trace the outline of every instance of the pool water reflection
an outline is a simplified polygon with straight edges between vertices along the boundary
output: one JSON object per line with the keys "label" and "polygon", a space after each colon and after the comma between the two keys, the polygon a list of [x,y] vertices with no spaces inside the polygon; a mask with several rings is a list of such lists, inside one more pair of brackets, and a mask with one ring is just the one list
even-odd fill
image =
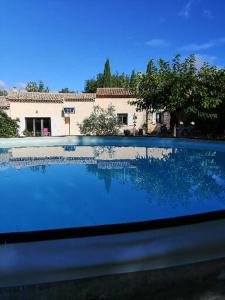
{"label": "pool water reflection", "polygon": [[0,181],[1,199],[0,222],[0,233],[65,228],[135,222],[195,214],[225,209],[225,152],[218,150],[181,147],[142,147],[88,146],[68,145],[66,146],[13,148],[7,149],[0,149]]}

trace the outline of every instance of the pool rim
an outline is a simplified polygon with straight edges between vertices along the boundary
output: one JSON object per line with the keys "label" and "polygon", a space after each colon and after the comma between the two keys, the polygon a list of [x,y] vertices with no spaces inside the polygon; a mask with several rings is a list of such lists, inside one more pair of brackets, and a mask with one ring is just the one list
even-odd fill
{"label": "pool rim", "polygon": [[56,229],[52,229],[31,231],[14,232],[0,233],[0,244],[6,244],[34,242],[46,241],[51,240],[68,239],[90,237],[110,235],[136,232],[154,230],[162,229],[181,226],[190,225],[207,222],[215,221],[225,219],[225,210],[219,210],[204,213],[168,218],[159,219],[146,221],[125,223],[93,226],[73,227]]}

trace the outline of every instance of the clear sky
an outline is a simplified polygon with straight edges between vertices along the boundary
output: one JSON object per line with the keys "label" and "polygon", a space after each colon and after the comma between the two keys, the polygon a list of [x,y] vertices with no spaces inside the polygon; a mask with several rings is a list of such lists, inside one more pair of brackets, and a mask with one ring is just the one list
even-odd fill
{"label": "clear sky", "polygon": [[193,53],[197,54],[199,60],[205,59],[219,66],[225,66],[225,0],[0,0],[0,86],[7,88],[22,86],[28,81],[37,81],[41,79],[48,85],[51,91],[57,91],[64,87],[79,91],[83,90],[85,80],[91,78],[103,70],[104,62],[108,56],[110,59],[112,71],[131,73],[132,69],[138,71],[145,71],[148,58],[161,58],[169,59],[175,54],[180,53],[185,56]]}

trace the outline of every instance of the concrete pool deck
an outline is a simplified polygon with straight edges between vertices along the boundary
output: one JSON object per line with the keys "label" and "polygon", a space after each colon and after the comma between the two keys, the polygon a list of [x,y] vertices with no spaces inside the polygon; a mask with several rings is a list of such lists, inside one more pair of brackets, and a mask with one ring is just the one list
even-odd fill
{"label": "concrete pool deck", "polygon": [[121,300],[127,299],[132,300],[184,300],[221,300],[225,299],[225,257],[221,259],[194,264],[158,270],[130,273],[119,275],[115,275],[70,281],[58,282],[9,288],[0,288],[0,300],[7,300],[12,299],[15,300],[52,300],[50,299],[59,300],[112,300],[116,299]]}
{"label": "concrete pool deck", "polygon": [[15,243],[8,244],[7,241],[0,245],[0,287],[19,286],[78,279],[140,271],[161,269],[217,259],[225,257],[225,237],[224,233],[225,219],[213,221],[174,227],[119,234],[114,234],[68,239]]}

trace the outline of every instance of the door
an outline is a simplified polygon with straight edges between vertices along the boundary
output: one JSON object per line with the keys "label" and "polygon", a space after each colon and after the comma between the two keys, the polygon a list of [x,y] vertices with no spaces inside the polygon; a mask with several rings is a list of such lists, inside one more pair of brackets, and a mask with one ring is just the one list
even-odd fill
{"label": "door", "polygon": [[30,135],[35,136],[50,136],[51,134],[51,118],[26,118],[26,129],[29,133],[30,131]]}

